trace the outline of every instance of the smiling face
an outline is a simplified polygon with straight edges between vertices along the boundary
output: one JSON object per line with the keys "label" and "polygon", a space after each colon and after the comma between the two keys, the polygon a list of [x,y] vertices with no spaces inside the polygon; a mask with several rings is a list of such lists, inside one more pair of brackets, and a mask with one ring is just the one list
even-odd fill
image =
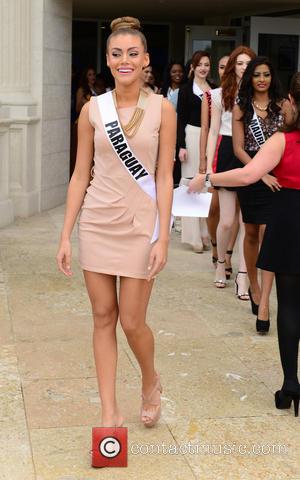
{"label": "smiling face", "polygon": [[124,34],[120,34],[115,36],[110,39],[107,52],[107,63],[116,82],[125,85],[131,85],[132,83],[139,82],[141,77],[143,68],[147,66],[149,62],[149,55],[145,51],[144,47],[140,38],[138,35]]}
{"label": "smiling face", "polygon": [[270,87],[272,79],[270,68],[269,69],[268,65],[263,64],[256,67],[253,73],[252,80],[252,84],[254,91],[258,92],[263,93],[268,91]]}
{"label": "smiling face", "polygon": [[238,84],[242,78],[245,71],[247,67],[251,60],[251,58],[246,54],[239,54],[236,60],[235,68],[235,72],[237,80]]}
{"label": "smiling face", "polygon": [[206,80],[207,77],[210,71],[210,61],[209,57],[205,56],[203,56],[200,60],[198,64],[194,70],[194,75],[196,80],[197,79],[201,81]]}
{"label": "smiling face", "polygon": [[183,70],[181,65],[179,64],[173,64],[170,70],[170,75],[171,81],[173,85],[180,85],[183,79]]}

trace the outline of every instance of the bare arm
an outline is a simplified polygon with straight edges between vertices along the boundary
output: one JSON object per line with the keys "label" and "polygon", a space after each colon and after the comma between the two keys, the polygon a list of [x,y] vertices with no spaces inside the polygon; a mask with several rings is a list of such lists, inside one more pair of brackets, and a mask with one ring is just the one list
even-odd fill
{"label": "bare arm", "polygon": [[169,239],[170,221],[173,193],[173,175],[174,157],[176,138],[176,114],[173,106],[167,99],[163,99],[161,125],[160,129],[159,142],[158,165],[156,173],[156,179],[157,201],[159,218],[160,230],[158,241],[154,245],[151,252],[149,263],[149,281],[164,267],[167,260],[167,252]]}
{"label": "bare arm", "polygon": [[239,106],[235,105],[232,112],[232,131],[233,147],[235,156],[245,165],[251,161],[251,157],[246,153],[244,149],[245,145],[244,138],[244,122],[240,120],[243,114]]}
{"label": "bare arm", "polygon": [[200,145],[200,164],[199,173],[205,173],[207,168],[206,151],[208,138],[209,128],[209,104],[208,100],[207,95],[204,95],[202,100],[201,111],[201,122]]}
{"label": "bare arm", "polygon": [[286,99],[286,100],[283,101],[281,108],[282,113],[284,117],[284,124],[288,126],[293,124],[294,122],[294,115],[290,101]]}
{"label": "bare arm", "polygon": [[207,145],[207,172],[211,172],[217,144],[221,123],[221,118],[222,112],[212,100],[211,107],[211,123],[208,136]]}
{"label": "bare arm", "polygon": [[79,87],[76,93],[76,111],[78,114],[82,111],[81,110],[86,103],[87,101],[84,96],[83,89],[80,87]]}
{"label": "bare arm", "polygon": [[70,274],[71,250],[70,243],[70,239],[74,225],[81,207],[86,191],[90,181],[90,174],[94,151],[93,148],[94,130],[89,121],[89,103],[83,107],[79,117],[78,130],[78,145],[75,169],[69,184],[64,222],[59,250],[57,256],[57,262],[60,270],[66,274]]}
{"label": "bare arm", "polygon": [[[210,176],[211,181],[214,186],[232,187],[237,186],[245,186],[254,183],[263,177],[267,173],[275,168],[279,163],[284,152],[285,146],[285,138],[283,133],[277,132],[270,138],[267,141],[251,161],[244,167],[220,173],[212,174]],[[189,189],[190,192],[201,191],[204,186],[204,181],[205,175],[198,175],[190,182]]]}

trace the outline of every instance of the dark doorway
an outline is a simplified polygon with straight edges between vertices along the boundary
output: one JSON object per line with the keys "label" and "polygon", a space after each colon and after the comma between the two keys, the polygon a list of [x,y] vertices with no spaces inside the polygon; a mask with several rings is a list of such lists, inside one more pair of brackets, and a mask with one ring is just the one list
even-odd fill
{"label": "dark doorway", "polygon": [[274,67],[277,71],[283,86],[285,94],[288,94],[291,78],[298,68],[299,35],[271,34],[259,34],[259,40],[258,55],[265,55],[270,58]]}

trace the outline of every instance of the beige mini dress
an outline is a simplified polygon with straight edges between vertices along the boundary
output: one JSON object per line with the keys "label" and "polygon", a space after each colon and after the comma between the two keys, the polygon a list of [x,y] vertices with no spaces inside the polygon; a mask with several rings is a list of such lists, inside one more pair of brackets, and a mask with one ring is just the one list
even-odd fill
{"label": "beige mini dress", "polygon": [[[114,151],[106,136],[97,102],[97,97],[92,97],[89,103],[89,120],[94,129],[94,176],[87,190],[82,206],[78,224],[79,242],[79,263],[84,270],[112,275],[144,279],[147,278],[149,257],[152,246],[151,242],[157,214],[157,204],[148,194],[144,192],[127,171]],[[127,137],[127,141],[133,153],[154,178],[157,163],[161,120],[162,95],[150,94],[146,101],[145,114],[137,132],[131,139]],[[121,124],[127,124],[131,118],[135,107],[117,109]]]}

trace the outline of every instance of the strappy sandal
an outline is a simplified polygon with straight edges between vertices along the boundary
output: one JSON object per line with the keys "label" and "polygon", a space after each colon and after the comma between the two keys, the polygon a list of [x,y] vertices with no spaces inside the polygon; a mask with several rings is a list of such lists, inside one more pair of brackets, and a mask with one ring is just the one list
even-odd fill
{"label": "strappy sandal", "polygon": [[245,272],[239,271],[236,276],[235,281],[235,293],[237,296],[239,300],[245,301],[249,301],[250,299],[248,291],[240,293],[239,290],[239,286],[237,281],[238,277],[238,275],[242,274],[247,275],[247,272]]}
{"label": "strappy sandal", "polygon": [[[162,387],[160,381],[160,376],[158,372],[155,383],[155,384],[150,394],[147,396],[142,393],[142,404],[140,418],[145,427],[151,427],[155,425],[159,419],[161,415],[161,399]],[[150,409],[145,409],[144,404],[153,407]]]}
{"label": "strappy sandal", "polygon": [[[217,266],[218,258],[213,255],[212,256],[212,262],[214,267],[216,268]],[[216,248],[217,247],[217,243],[214,243],[211,239],[211,244],[213,248]]]}
{"label": "strappy sandal", "polygon": [[[225,288],[226,286],[226,280],[220,279],[218,279],[214,281],[214,283],[217,289],[218,288]],[[224,262],[226,261],[221,261],[217,260],[217,263],[222,264],[226,263]]]}
{"label": "strappy sandal", "polygon": [[[233,272],[231,265],[230,267],[225,267],[226,278],[228,281],[231,277],[231,275]],[[226,253],[227,256],[231,257],[233,253],[233,251],[231,250],[227,250]],[[231,259],[230,260],[231,262]]]}

